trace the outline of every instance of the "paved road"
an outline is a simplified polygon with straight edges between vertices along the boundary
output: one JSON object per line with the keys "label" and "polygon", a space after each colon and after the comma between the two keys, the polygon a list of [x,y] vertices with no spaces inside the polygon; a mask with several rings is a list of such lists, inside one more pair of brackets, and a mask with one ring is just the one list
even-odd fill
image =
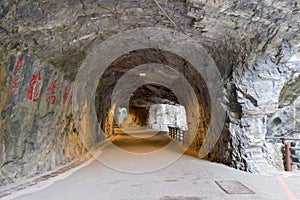
{"label": "paved road", "polygon": [[[180,156],[180,147],[161,134],[148,138],[133,138],[127,135],[117,136],[114,140],[114,144],[106,145],[106,147],[98,150],[97,154],[101,161],[94,159],[75,169],[39,184],[16,193],[2,199],[29,200],[130,200],[211,200],[233,200],[293,200],[300,199],[300,177],[294,176],[287,176],[287,173],[283,173],[285,177],[278,175],[268,176],[251,174],[243,172],[218,164],[202,160],[186,155]],[[249,194],[228,194],[216,183],[218,182],[228,191],[240,193],[244,192]],[[149,136],[150,131],[145,134],[134,132],[135,136]],[[168,144],[168,148],[162,146]]]}

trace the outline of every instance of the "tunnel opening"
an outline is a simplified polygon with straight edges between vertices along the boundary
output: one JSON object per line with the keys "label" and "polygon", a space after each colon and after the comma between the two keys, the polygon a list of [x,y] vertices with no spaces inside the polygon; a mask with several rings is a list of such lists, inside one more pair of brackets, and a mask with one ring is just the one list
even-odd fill
{"label": "tunnel opening", "polygon": [[[102,75],[98,83],[95,96],[95,108],[98,121],[106,137],[108,138],[114,135],[114,128],[117,124],[114,119],[116,111],[122,109],[126,108],[129,116],[134,114],[136,117],[134,121],[140,126],[147,126],[148,122],[150,105],[153,104],[166,103],[172,105],[181,105],[186,109],[187,127],[187,134],[190,134],[191,140],[187,152],[193,155],[198,156],[199,151],[206,137],[210,121],[211,102],[207,86],[202,77],[192,64],[177,54],[164,50],[152,48],[134,50],[121,56],[112,62]],[[182,83],[183,79],[189,85],[190,90]]]}
{"label": "tunnel opening", "polygon": [[[180,104],[175,94],[168,88],[164,86],[156,84],[145,84],[133,92],[129,100],[129,114],[126,120],[122,125],[122,128],[127,128],[140,127],[153,128],[150,126],[154,123],[149,120],[150,116],[154,119],[153,117],[157,118],[158,113],[153,112],[153,106],[165,104],[169,105],[173,105]],[[121,106],[126,106],[127,102],[121,102]]]}
{"label": "tunnel opening", "polygon": [[[136,89],[130,96],[129,102],[119,102],[116,106],[114,117],[114,122],[113,137],[110,138],[113,144],[122,149],[130,152],[141,153],[147,153],[161,149],[170,144],[171,139],[168,135],[168,126],[185,127],[184,131],[187,131],[187,123],[186,114],[184,106],[180,105],[178,99],[174,93],[168,88],[158,84],[145,84]],[[148,77],[149,73],[147,73]]]}
{"label": "tunnel opening", "polygon": [[153,104],[150,108],[149,112],[148,125],[151,129],[155,130],[168,132],[169,131],[169,127],[177,127],[181,130],[184,131],[188,131],[187,119],[185,107],[179,104],[172,105],[168,104]]}
{"label": "tunnel opening", "polygon": [[[94,155],[93,148],[102,142],[111,143],[107,138],[114,135],[113,130],[114,126],[113,121],[114,112],[119,102],[125,100],[129,102],[131,94],[139,87],[146,84],[160,84],[170,89],[178,98],[179,103],[185,107],[187,116],[189,143],[184,146],[189,153],[201,158],[206,157],[216,144],[224,126],[225,110],[224,84],[221,75],[212,58],[202,46],[187,36],[173,30],[161,28],[138,28],[114,36],[101,43],[87,55],[77,74],[75,84],[76,91],[73,97],[73,111],[78,131],[82,133],[81,138],[85,147]],[[98,156],[104,163],[111,163],[110,157]],[[176,154],[170,159],[165,159],[165,165],[182,155]],[[143,157],[125,154],[135,160],[145,160]],[[135,173],[134,168],[125,168]],[[149,171],[141,166],[141,171]],[[155,158],[153,153],[149,157]],[[117,168],[123,168],[119,164]],[[124,154],[124,151],[118,153]]]}

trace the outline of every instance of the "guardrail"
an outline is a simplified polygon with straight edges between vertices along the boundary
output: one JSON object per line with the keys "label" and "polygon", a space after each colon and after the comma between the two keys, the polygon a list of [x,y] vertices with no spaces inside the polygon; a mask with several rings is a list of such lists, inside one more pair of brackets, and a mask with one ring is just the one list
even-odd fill
{"label": "guardrail", "polygon": [[185,131],[179,127],[175,126],[176,127],[170,126],[168,126],[169,132],[169,136],[173,139],[180,143],[182,143],[184,145],[186,141],[187,140],[185,135]]}
{"label": "guardrail", "polygon": [[[300,166],[300,161],[299,163],[300,157],[300,156],[295,154],[296,149],[297,150],[300,150],[300,147],[293,147],[291,146],[291,142],[286,142],[289,141],[300,141],[300,138],[286,137],[268,137],[267,135],[266,139],[271,140],[281,140],[281,141],[284,146],[285,150],[285,167],[286,171],[292,171],[292,165],[296,165]],[[293,158],[296,159],[298,159],[298,162],[293,162]]]}

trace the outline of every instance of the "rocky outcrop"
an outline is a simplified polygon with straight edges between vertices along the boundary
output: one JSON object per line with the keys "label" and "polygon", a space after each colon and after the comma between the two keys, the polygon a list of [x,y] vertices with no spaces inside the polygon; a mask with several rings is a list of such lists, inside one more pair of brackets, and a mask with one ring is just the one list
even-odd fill
{"label": "rocky outcrop", "polygon": [[[294,73],[290,79],[285,85],[282,90],[280,94],[279,101],[279,106],[280,108],[291,105],[300,95],[300,73],[298,72],[299,73]],[[299,63],[300,65],[300,62]]]}
{"label": "rocky outcrop", "polygon": [[1,99],[4,103],[1,115],[0,150],[1,148],[0,159],[0,172],[1,176],[0,181],[0,185],[11,183],[22,177],[31,177],[48,171],[60,165],[66,164],[75,158],[82,155],[85,150],[80,139],[74,123],[71,110],[72,98],[72,83],[64,79],[62,74],[56,69],[50,66],[43,66],[36,57],[20,53],[11,61],[6,69],[0,74],[6,78],[2,83],[5,83],[7,87],[5,100],[2,95]]}
{"label": "rocky outcrop", "polygon": [[[216,148],[216,159],[238,168],[253,172],[261,172],[270,171],[276,165],[271,155],[275,147],[269,144],[265,145],[265,135],[274,135],[274,132],[268,132],[268,119],[278,111],[280,96],[281,91],[292,72],[296,70],[288,61],[297,50],[300,38],[299,29],[299,6],[296,1],[212,1],[190,0],[188,15],[194,18],[194,26],[201,32],[205,39],[211,43],[207,48],[211,50],[212,54],[224,77],[229,77],[224,81],[229,84],[227,86],[229,105],[228,109],[229,113],[228,126],[225,126],[223,135],[220,139],[220,144]],[[222,150],[226,145],[230,150],[226,152]],[[294,92],[298,90],[296,86],[294,88],[288,87]],[[228,68],[223,67],[228,64],[233,66]],[[292,124],[289,120],[285,124]]]}
{"label": "rocky outcrop", "polygon": [[296,62],[290,62],[288,63],[291,70],[290,74],[289,72],[290,77],[286,77],[286,80],[282,89],[279,96],[278,103],[278,109],[275,109],[274,113],[268,117],[267,126],[269,135],[270,135],[296,137],[300,137],[300,108],[299,74],[300,60]]}
{"label": "rocky outcrop", "polygon": [[128,117],[124,120],[121,126],[125,129],[130,129],[134,128],[147,127],[148,123],[147,118],[148,120],[149,114],[149,108],[145,107],[141,107],[131,106],[129,109],[129,113]]}
{"label": "rocky outcrop", "polygon": [[181,105],[158,104],[157,104],[155,104],[150,107],[149,113],[148,124],[152,129],[160,131],[164,131],[168,132],[169,131],[168,126],[175,126],[179,127],[183,130],[187,131],[188,129],[186,114],[185,108]]}

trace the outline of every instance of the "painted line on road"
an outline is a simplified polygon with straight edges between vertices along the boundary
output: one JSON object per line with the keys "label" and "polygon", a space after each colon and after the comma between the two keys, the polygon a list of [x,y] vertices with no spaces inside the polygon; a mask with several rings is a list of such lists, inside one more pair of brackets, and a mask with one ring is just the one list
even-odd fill
{"label": "painted line on road", "polygon": [[286,184],[283,179],[279,176],[277,176],[276,179],[278,180],[282,187],[284,189],[287,194],[289,198],[289,200],[297,200],[293,193]]}

